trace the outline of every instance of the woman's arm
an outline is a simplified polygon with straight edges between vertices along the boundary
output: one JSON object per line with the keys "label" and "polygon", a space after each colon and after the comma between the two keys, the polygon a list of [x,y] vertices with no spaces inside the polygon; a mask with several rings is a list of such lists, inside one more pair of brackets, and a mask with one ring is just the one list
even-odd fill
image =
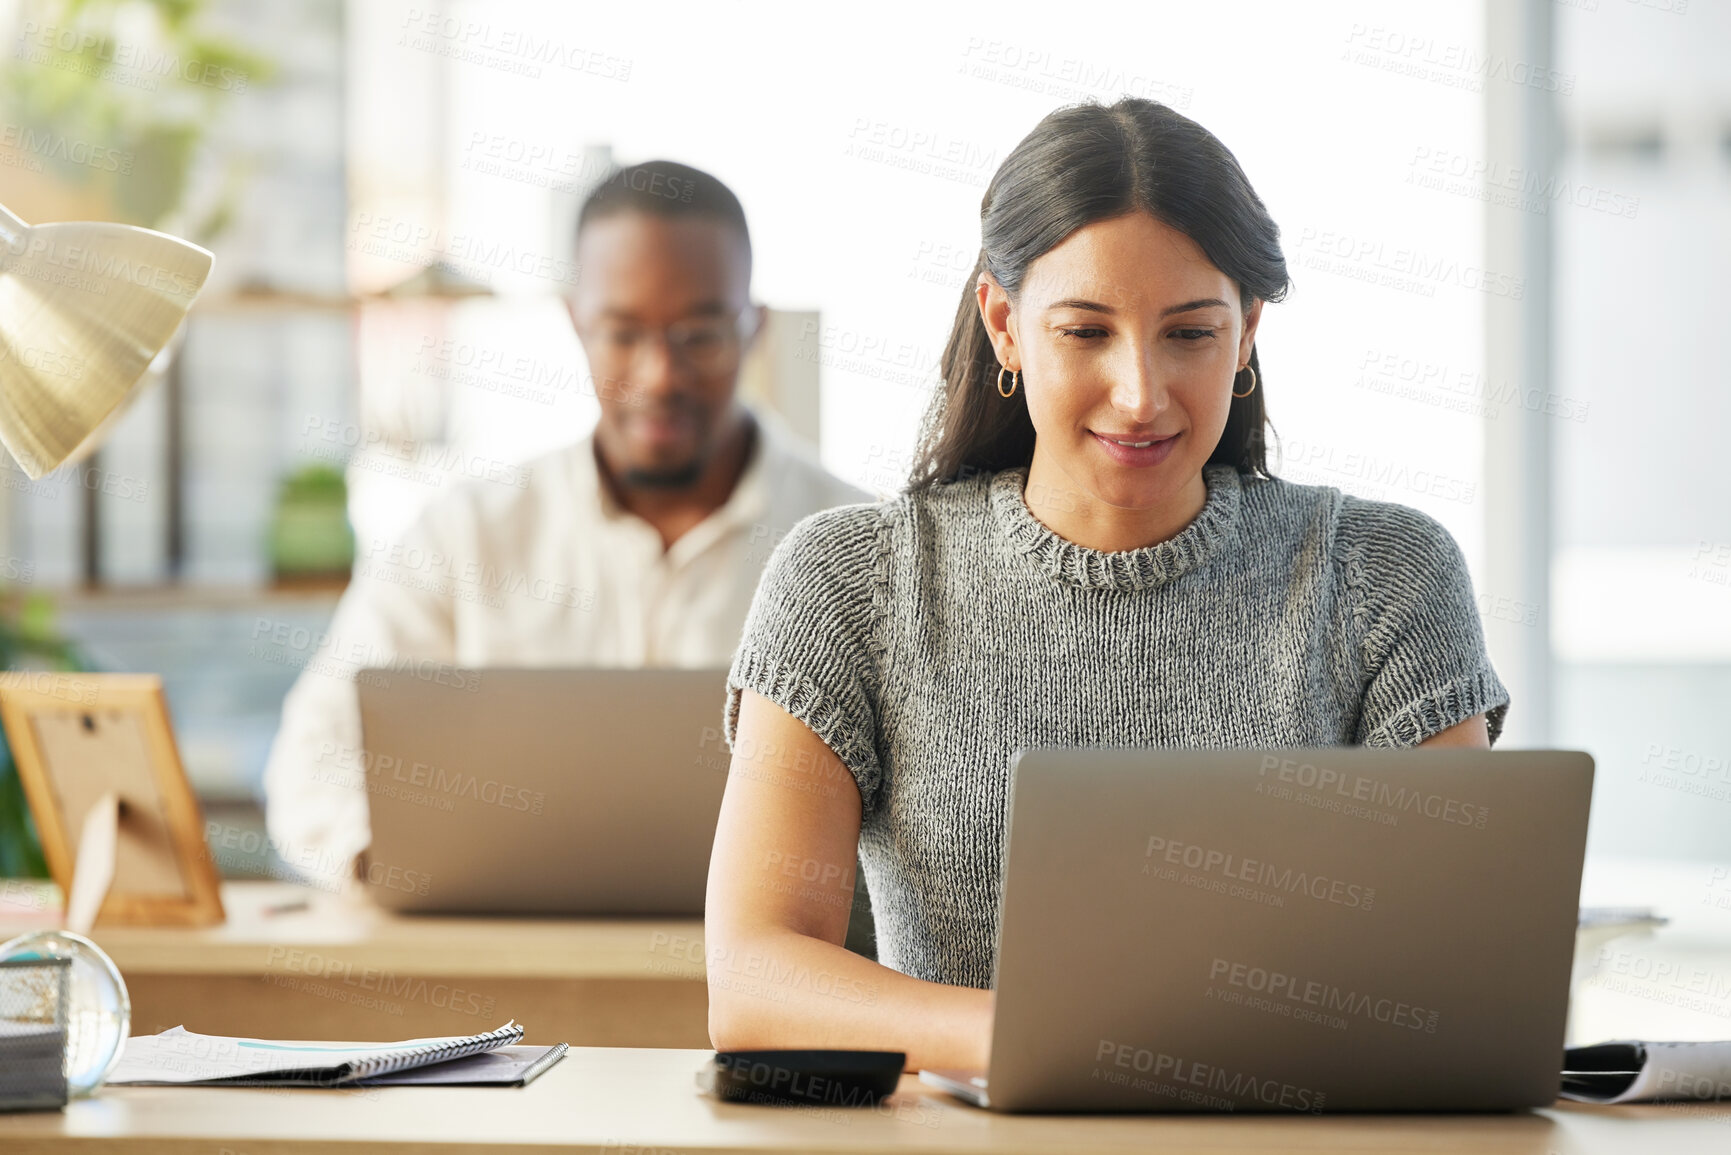
{"label": "woman's arm", "polygon": [[710,864],[705,914],[711,1042],[719,1050],[786,1048],[878,1049],[907,1051],[909,1068],[984,1068],[988,1062],[992,992],[916,980],[844,949],[861,819],[861,797],[852,775],[810,728],[767,699],[748,690],[742,692],[733,755]]}
{"label": "woman's arm", "polygon": [[1418,744],[1422,747],[1460,747],[1490,749],[1490,745],[1485,713],[1481,712],[1433,735]]}

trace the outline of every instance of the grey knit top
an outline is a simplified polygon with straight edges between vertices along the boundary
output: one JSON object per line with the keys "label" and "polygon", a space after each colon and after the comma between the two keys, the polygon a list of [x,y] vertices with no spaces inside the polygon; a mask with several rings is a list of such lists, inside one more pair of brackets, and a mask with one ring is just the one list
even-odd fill
{"label": "grey knit top", "polygon": [[778,544],[761,579],[729,676],[723,724],[730,747],[735,738],[741,689],[751,688],[808,725],[852,772],[863,804],[860,856],[876,920],[879,961],[905,974],[947,984],[989,988],[994,971],[1002,845],[1012,755],[1030,746],[1156,747],[1411,746],[1484,710],[1495,742],[1510,699],[1487,658],[1474,592],[1457,543],[1436,520],[1415,509],[1209,465],[1202,512],[1172,539],[1139,549],[1106,553],[1071,543],[1038,521],[1023,499],[1026,468],[984,474],[873,504],[836,507],[806,517]]}

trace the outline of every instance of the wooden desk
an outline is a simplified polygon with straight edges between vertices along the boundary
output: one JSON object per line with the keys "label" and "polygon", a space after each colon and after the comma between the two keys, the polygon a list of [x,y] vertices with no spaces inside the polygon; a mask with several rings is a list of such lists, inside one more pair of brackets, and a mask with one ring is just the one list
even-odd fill
{"label": "wooden desk", "polygon": [[1309,1152],[1466,1151],[1506,1155],[1580,1155],[1661,1152],[1671,1155],[1721,1155],[1731,1134],[1731,1114],[1687,1107],[1589,1108],[1564,1105],[1536,1113],[1479,1116],[1135,1117],[997,1116],[974,1110],[905,1078],[899,1093],[877,1109],[776,1108],[719,1103],[696,1092],[692,1075],[709,1056],[704,1051],[578,1049],[525,1090],[404,1088],[354,1091],[163,1088],[108,1088],[60,1113],[0,1116],[0,1149],[12,1155],[36,1152],[190,1152],[265,1155],[423,1152],[480,1153],[523,1144],[551,1150],[641,1155],[705,1152],[1091,1153],[1168,1152]]}
{"label": "wooden desk", "polygon": [[[472,1033],[516,1019],[527,1027],[526,1041],[593,1046],[704,1047],[709,1043],[700,920],[464,918],[393,915],[361,899],[288,884],[235,882],[222,887],[228,922],[206,929],[98,927],[92,937],[112,956],[127,981],[132,1001],[132,1034],[149,1034],[178,1025],[203,1033],[258,1037],[375,1040]],[[50,922],[50,911],[32,916],[0,911],[0,940]]]}

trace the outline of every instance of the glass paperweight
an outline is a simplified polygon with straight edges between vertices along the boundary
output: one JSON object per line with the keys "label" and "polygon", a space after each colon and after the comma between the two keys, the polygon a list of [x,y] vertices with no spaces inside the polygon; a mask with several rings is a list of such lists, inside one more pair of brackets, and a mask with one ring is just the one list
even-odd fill
{"label": "glass paperweight", "polygon": [[90,1094],[102,1083],[119,1059],[130,1029],[130,1000],[123,980],[113,961],[95,943],[81,935],[65,930],[47,930],[30,933],[0,944],[0,960],[61,959],[71,960],[66,1022],[67,1036],[66,1074],[69,1094],[73,1099]]}

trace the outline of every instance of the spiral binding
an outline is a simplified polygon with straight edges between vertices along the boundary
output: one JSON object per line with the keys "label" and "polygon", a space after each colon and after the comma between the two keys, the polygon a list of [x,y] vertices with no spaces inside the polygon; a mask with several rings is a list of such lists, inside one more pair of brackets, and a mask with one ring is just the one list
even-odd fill
{"label": "spiral binding", "polygon": [[524,1035],[524,1028],[513,1020],[494,1031],[444,1042],[439,1044],[367,1059],[348,1064],[349,1069],[340,1077],[339,1082],[349,1082],[493,1050],[499,1047],[517,1043]]}

